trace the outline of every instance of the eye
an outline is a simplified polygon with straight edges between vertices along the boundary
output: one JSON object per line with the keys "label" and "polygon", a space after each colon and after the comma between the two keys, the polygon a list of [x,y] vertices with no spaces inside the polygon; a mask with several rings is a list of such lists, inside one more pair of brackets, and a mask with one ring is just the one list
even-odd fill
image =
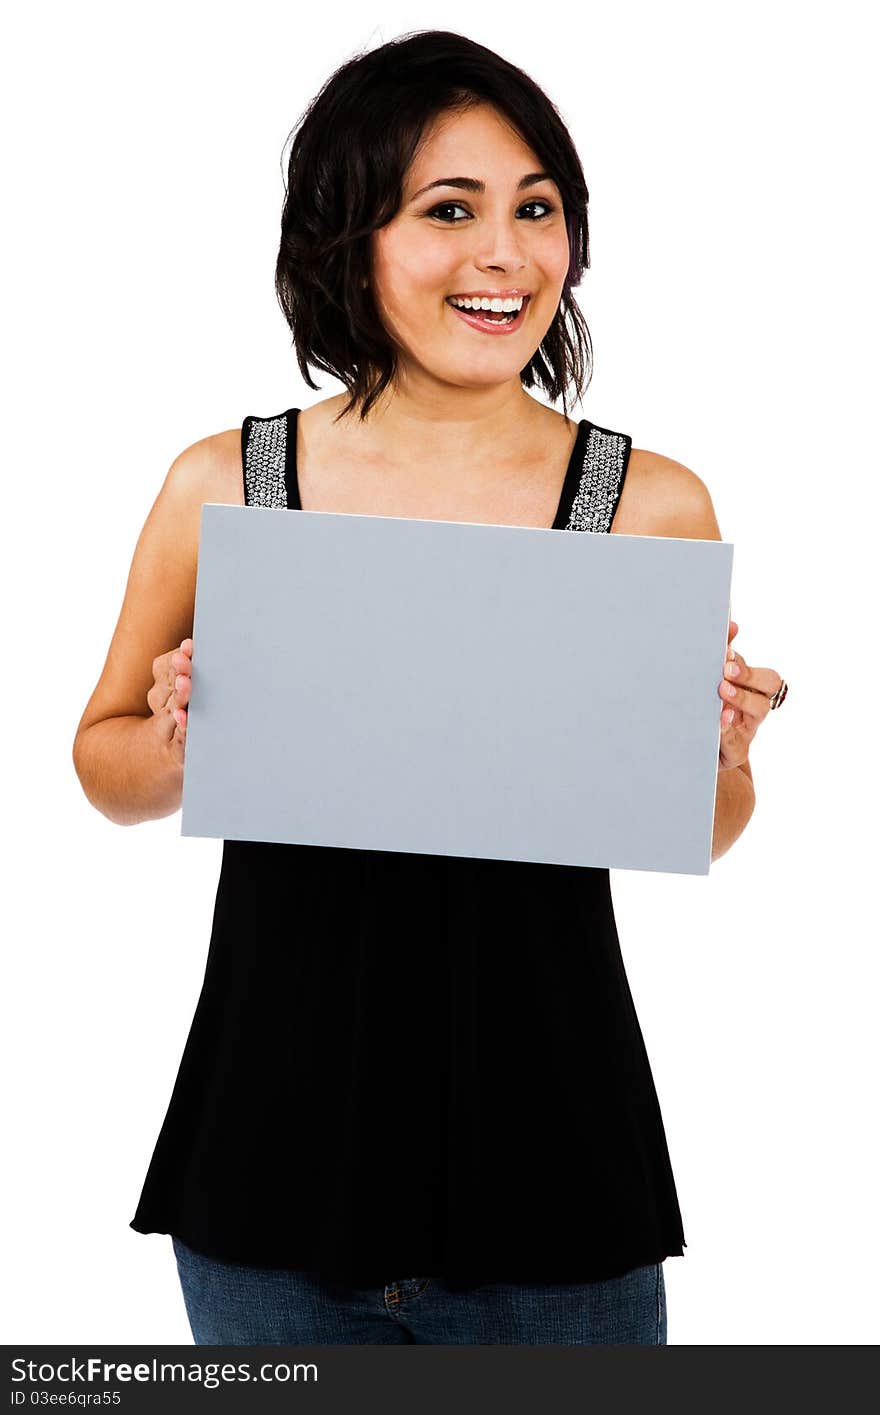
{"label": "eye", "polygon": [[545,207],[546,211],[540,216],[533,219],[542,219],[553,212],[555,210],[555,206],[551,203],[543,199],[535,199],[525,204],[528,206],[534,206],[536,205]]}
{"label": "eye", "polygon": [[[468,211],[462,204],[455,202],[447,202],[433,208],[425,214],[430,217],[434,217],[448,224],[463,224],[458,220],[449,220],[438,213],[457,209],[464,211]],[[545,212],[536,217],[530,219],[535,220],[543,220],[555,210],[555,205],[544,199],[532,199],[519,209],[523,210],[527,207],[541,206],[546,208]]]}

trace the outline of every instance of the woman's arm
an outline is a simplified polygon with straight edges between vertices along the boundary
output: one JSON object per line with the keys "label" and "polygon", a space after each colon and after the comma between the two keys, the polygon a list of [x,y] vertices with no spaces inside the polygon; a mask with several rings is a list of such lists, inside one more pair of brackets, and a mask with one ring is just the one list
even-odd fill
{"label": "woman's arm", "polygon": [[[652,534],[706,540],[723,540],[708,488],[695,473],[681,464],[658,454],[641,454],[650,457],[657,521]],[[727,852],[744,830],[754,810],[755,794],[750,764],[747,759],[736,768],[718,770],[711,856],[712,862]],[[719,696],[719,717],[723,705]]]}
{"label": "woman's arm", "polygon": [[201,512],[203,503],[224,499],[224,469],[228,462],[228,434],[219,434],[196,443],[182,452],[171,466],[138,539],[121,611],[102,672],[77,728],[72,752],[75,771],[88,801],[114,823],[128,825],[167,816],[180,808],[183,768],[158,726],[148,700],[157,659],[174,652],[183,639],[192,635]]}
{"label": "woman's arm", "polygon": [[74,767],[85,795],[91,804],[116,825],[132,825],[169,816],[181,808],[183,772],[155,727],[153,718],[140,715],[126,715],[100,720],[79,733],[74,744]]}
{"label": "woman's arm", "polygon": [[717,785],[711,855],[711,861],[715,860],[725,853],[744,830],[754,810],[755,795],[750,766],[747,760],[736,768],[719,770]]}

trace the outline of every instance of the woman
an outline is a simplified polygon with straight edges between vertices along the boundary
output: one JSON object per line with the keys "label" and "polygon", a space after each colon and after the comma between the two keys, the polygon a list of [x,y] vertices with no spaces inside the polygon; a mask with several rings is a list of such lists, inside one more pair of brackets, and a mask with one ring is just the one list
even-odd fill
{"label": "woman", "polygon": [[[205,979],[183,1060],[132,1228],[170,1234],[196,1343],[662,1344],[667,1339],[663,1259],[682,1253],[685,1239],[657,1100],[619,949],[606,869],[226,840]],[[348,392],[203,439],[176,458],[141,535],[108,661],[80,725],[74,757],[89,799],[122,824],[166,815],[179,808],[193,655],[193,607],[200,509],[204,501],[616,533],[720,538],[710,498],[700,478],[669,458],[632,448],[629,436],[557,413],[525,392],[539,383],[553,401],[590,378],[589,334],[570,292],[588,263],[587,189],[572,141],[552,103],[522,71],[461,35],[423,31],[342,65],[308,108],[291,150],[276,286],[306,383],[312,365],[339,377]],[[713,857],[730,847],[754,808],[748,743],[785,688],[774,670],[751,668],[731,649],[720,688],[722,729]]]}

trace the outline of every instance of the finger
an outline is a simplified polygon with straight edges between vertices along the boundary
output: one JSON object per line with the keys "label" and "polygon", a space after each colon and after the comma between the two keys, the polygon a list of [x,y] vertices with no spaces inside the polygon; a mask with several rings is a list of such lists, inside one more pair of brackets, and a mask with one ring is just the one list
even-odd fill
{"label": "finger", "polygon": [[164,683],[160,682],[154,681],[146,695],[146,702],[151,712],[154,716],[161,713],[167,702],[168,695]]}
{"label": "finger", "polygon": [[186,709],[190,698],[191,688],[191,656],[185,651],[188,644],[191,650],[192,640],[185,639],[178,650],[173,651],[169,656],[170,690],[166,706],[171,715],[173,722],[181,733],[185,735],[188,716]]}
{"label": "finger", "polygon": [[169,699],[168,705],[173,721],[182,732],[186,730],[188,716],[186,705],[186,701],[181,693],[175,690]]}
{"label": "finger", "polygon": [[777,671],[770,668],[749,666],[741,656],[737,655],[735,659],[739,672],[730,674],[729,661],[725,663],[725,676],[734,678],[737,687],[741,687],[764,696],[769,699],[778,691],[782,684],[782,680]]}
{"label": "finger", "polygon": [[761,722],[769,711],[769,698],[763,694],[748,688],[741,687],[738,679],[736,684],[725,681],[720,695],[724,698],[727,706],[732,707],[746,719],[750,728]]}
{"label": "finger", "polygon": [[160,726],[165,736],[170,739],[173,734],[175,724],[169,698],[166,697],[161,703],[153,704],[148,701],[153,720]]}
{"label": "finger", "polygon": [[742,656],[738,654],[730,647],[724,665],[724,677],[731,680],[741,681],[748,666]]}
{"label": "finger", "polygon": [[173,736],[175,728],[174,710],[175,706],[173,691],[168,690],[167,682],[161,678],[156,680],[147,695],[147,702],[153,717],[154,721],[161,730],[164,738],[169,742]]}
{"label": "finger", "polygon": [[170,719],[172,734],[175,725],[180,725],[181,695],[176,685],[185,681],[183,675],[176,674],[174,668],[170,667],[170,684],[166,678],[161,685],[168,689],[166,698],[163,707],[162,715],[166,720]]}
{"label": "finger", "polygon": [[188,704],[191,692],[192,659],[184,652],[176,650],[172,657],[172,688],[175,694],[177,704],[184,706]]}

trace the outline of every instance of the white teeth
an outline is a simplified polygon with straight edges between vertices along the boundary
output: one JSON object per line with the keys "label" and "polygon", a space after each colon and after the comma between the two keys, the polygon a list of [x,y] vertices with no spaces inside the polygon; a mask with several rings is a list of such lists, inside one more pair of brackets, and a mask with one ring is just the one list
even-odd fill
{"label": "white teeth", "polygon": [[499,298],[477,297],[472,299],[467,297],[450,297],[448,301],[459,308],[497,312],[517,312],[523,307],[524,297],[518,297],[503,299]]}

